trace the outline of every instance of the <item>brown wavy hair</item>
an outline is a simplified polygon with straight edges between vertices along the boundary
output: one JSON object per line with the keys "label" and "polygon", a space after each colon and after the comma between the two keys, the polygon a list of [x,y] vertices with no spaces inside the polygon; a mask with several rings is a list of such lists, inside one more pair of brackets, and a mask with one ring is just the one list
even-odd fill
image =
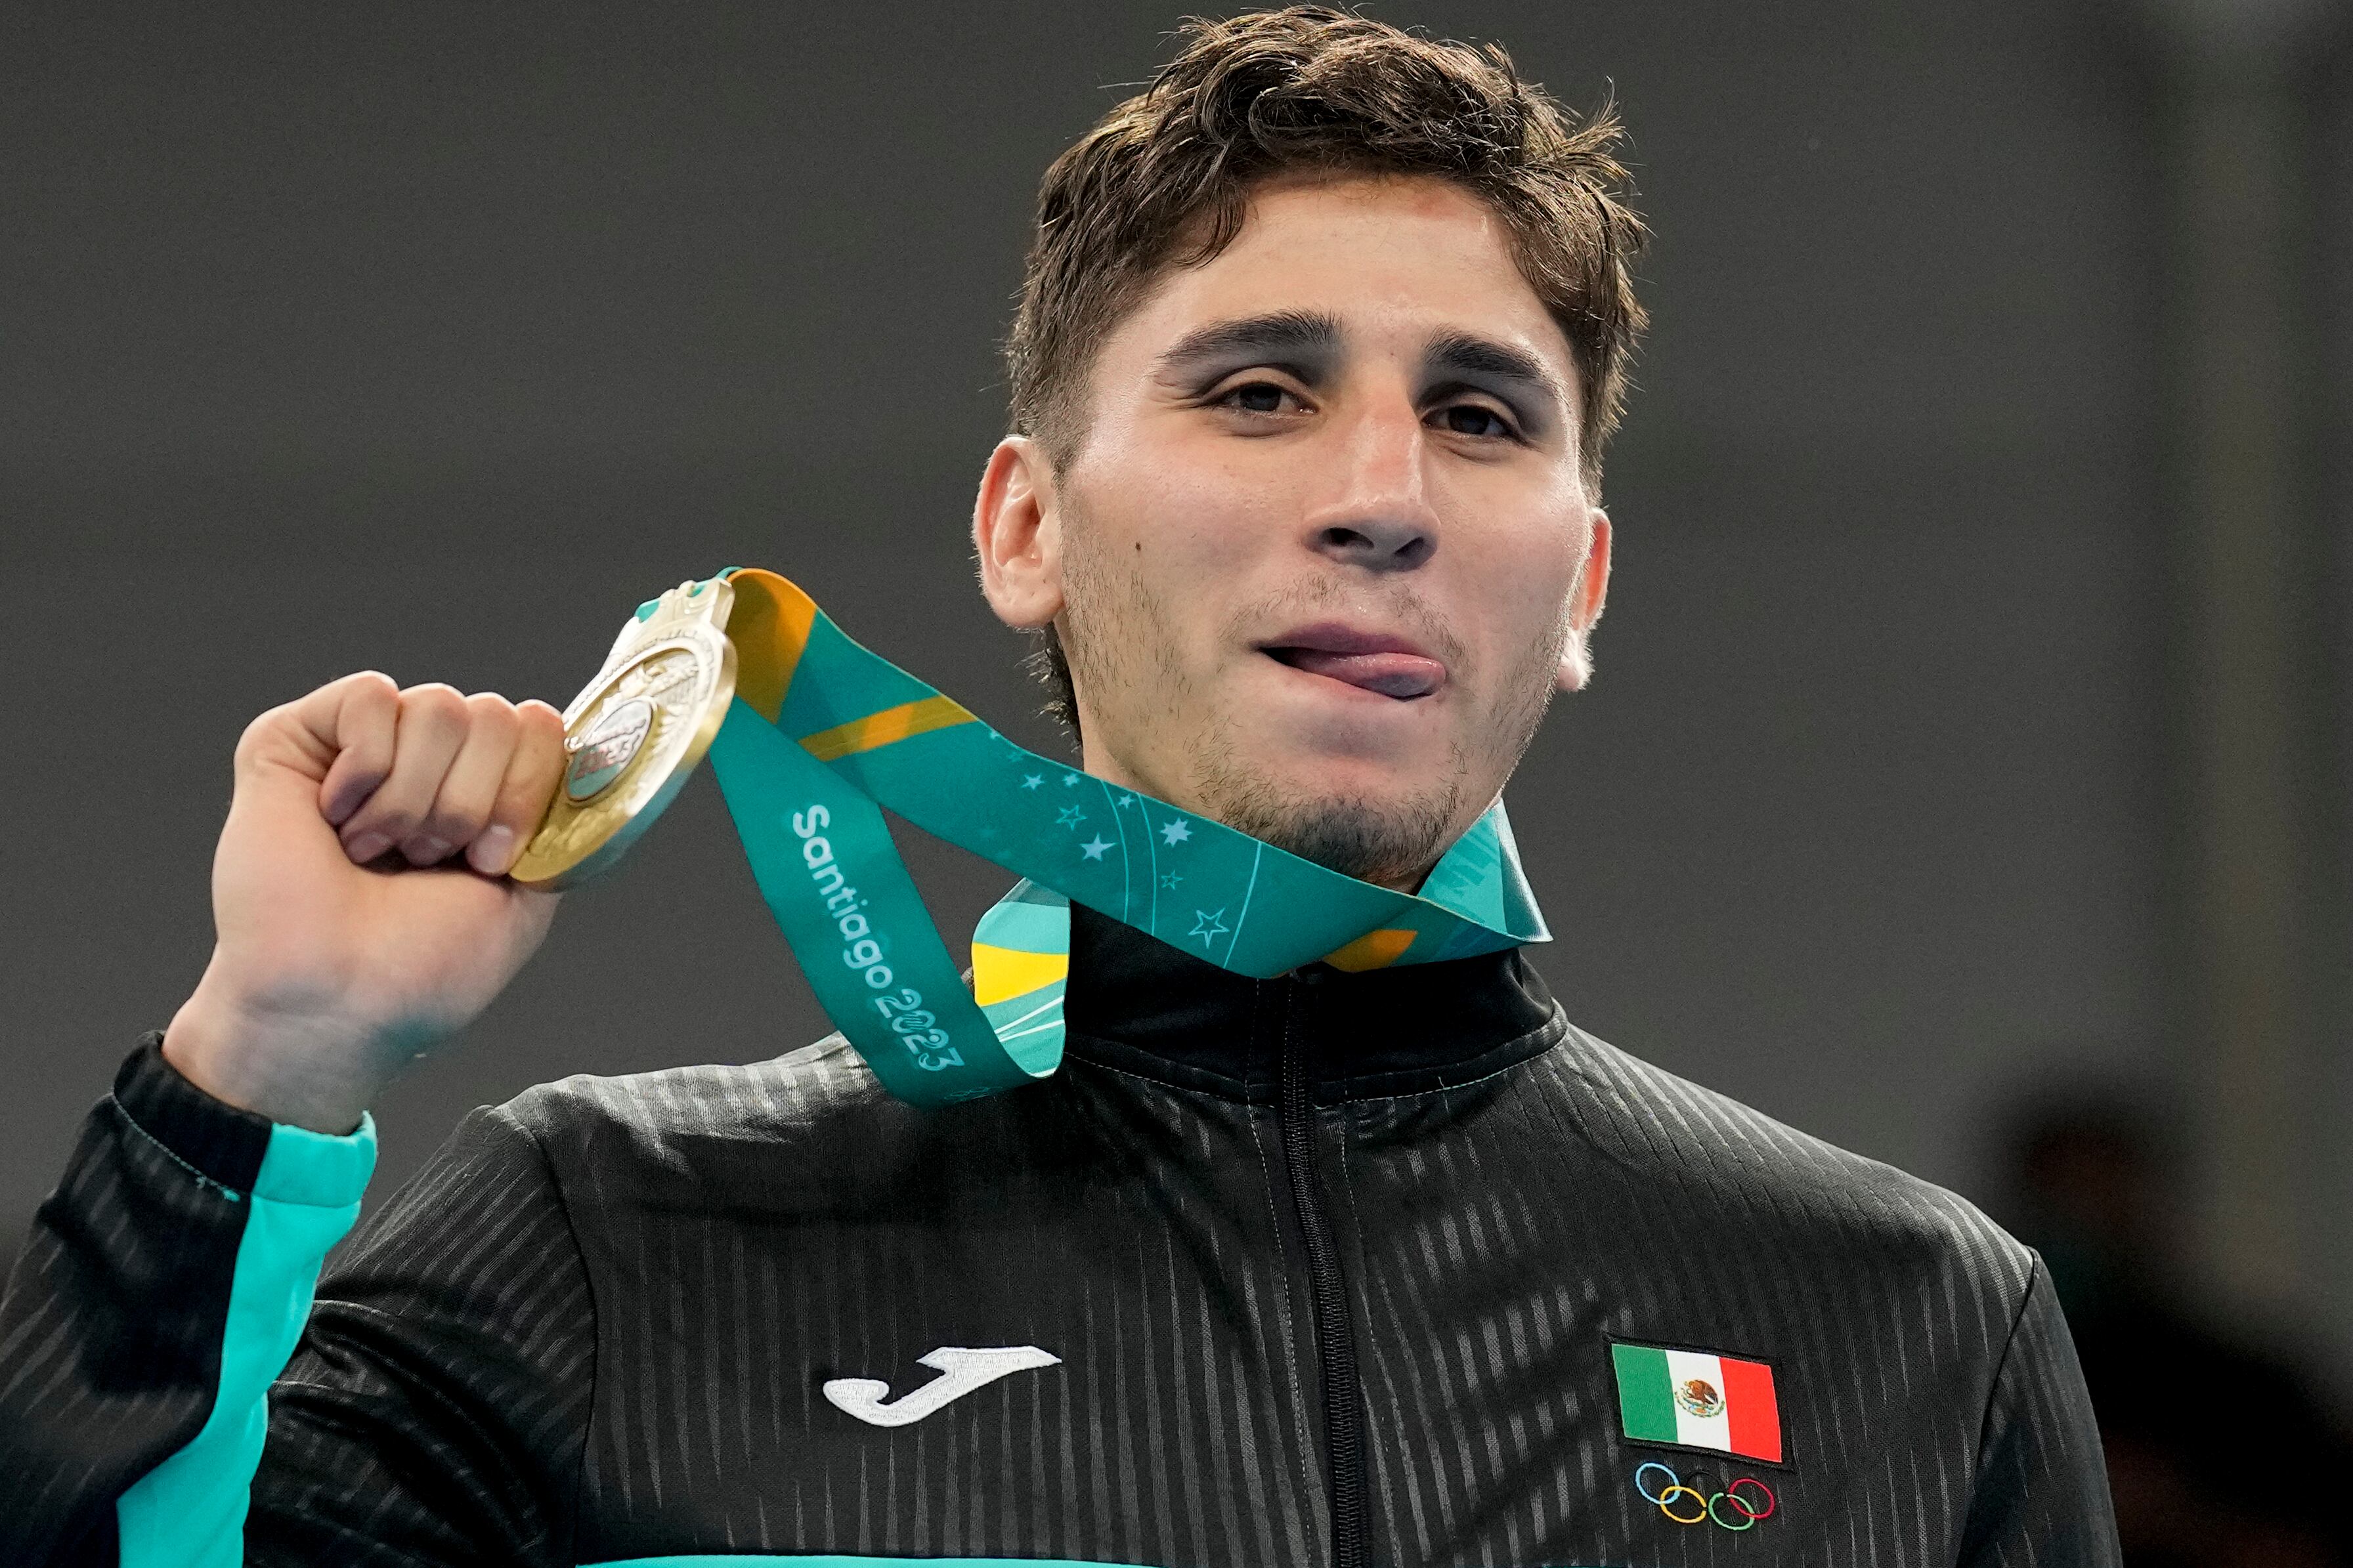
{"label": "brown wavy hair", "polygon": [[[1626,199],[1628,174],[1616,157],[1623,134],[1609,102],[1581,118],[1516,71],[1503,47],[1438,40],[1324,5],[1301,5],[1184,25],[1176,55],[1142,92],[1122,102],[1052,163],[1043,178],[1018,311],[1005,345],[1013,431],[1037,438],[1060,471],[1083,444],[1092,364],[1103,340],[1166,268],[1206,264],[1240,232],[1253,187],[1272,175],[1303,173],[1419,174],[1447,179],[1486,203],[1504,221],[1517,267],[1564,331],[1580,377],[1582,478],[1598,498],[1602,451],[1620,421],[1630,357],[1648,320],[1632,287],[1631,265],[1648,235]],[[1077,727],[1060,644],[1049,630],[1039,658],[1063,721]]]}

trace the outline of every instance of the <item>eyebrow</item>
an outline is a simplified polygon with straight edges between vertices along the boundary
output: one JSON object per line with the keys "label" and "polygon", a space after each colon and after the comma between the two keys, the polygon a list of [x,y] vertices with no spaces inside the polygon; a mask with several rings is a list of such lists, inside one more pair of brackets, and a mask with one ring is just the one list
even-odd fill
{"label": "eyebrow", "polygon": [[1484,338],[1457,333],[1440,336],[1430,344],[1423,356],[1424,374],[1435,379],[1442,375],[1456,376],[1500,392],[1495,383],[1504,384],[1515,391],[1524,414],[1565,413],[1568,405],[1567,394],[1556,374],[1540,359],[1525,350]]}
{"label": "eyebrow", "polygon": [[1184,380],[1220,363],[1263,363],[1291,370],[1311,382],[1324,374],[1342,353],[1342,331],[1337,318],[1324,312],[1291,310],[1211,323],[1187,333],[1157,357],[1160,374]]}

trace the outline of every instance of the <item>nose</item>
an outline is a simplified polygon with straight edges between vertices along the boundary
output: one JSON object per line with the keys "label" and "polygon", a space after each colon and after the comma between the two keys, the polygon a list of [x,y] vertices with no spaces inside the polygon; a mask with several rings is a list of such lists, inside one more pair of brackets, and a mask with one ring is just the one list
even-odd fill
{"label": "nose", "polygon": [[1438,521],[1424,488],[1425,440],[1420,420],[1408,399],[1398,397],[1362,410],[1342,435],[1340,490],[1328,503],[1313,509],[1308,519],[1310,548],[1341,563],[1378,572],[1410,570],[1426,563],[1438,548]]}

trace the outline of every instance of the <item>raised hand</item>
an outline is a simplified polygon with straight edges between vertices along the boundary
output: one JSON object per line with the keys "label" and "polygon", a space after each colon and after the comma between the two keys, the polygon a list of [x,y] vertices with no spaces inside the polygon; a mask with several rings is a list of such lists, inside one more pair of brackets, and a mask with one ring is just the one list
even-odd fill
{"label": "raised hand", "polygon": [[565,766],[562,718],[548,705],[427,685],[400,689],[387,676],[372,672],[346,676],[255,720],[236,749],[234,797],[213,865],[216,948],[196,991],[171,1021],[163,1052],[180,1072],[217,1098],[280,1121],[329,1132],[347,1132],[397,1070],[480,1013],[539,945],[558,897],[521,888],[503,876],[543,815]]}

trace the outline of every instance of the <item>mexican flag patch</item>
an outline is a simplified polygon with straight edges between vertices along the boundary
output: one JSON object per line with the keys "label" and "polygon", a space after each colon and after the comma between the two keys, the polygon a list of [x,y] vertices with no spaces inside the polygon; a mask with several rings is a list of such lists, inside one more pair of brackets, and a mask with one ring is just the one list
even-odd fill
{"label": "mexican flag patch", "polygon": [[1701,1352],[1612,1342],[1611,1350],[1624,1436],[1632,1441],[1691,1447],[1778,1464],[1782,1462],[1782,1435],[1772,1368],[1764,1363]]}

